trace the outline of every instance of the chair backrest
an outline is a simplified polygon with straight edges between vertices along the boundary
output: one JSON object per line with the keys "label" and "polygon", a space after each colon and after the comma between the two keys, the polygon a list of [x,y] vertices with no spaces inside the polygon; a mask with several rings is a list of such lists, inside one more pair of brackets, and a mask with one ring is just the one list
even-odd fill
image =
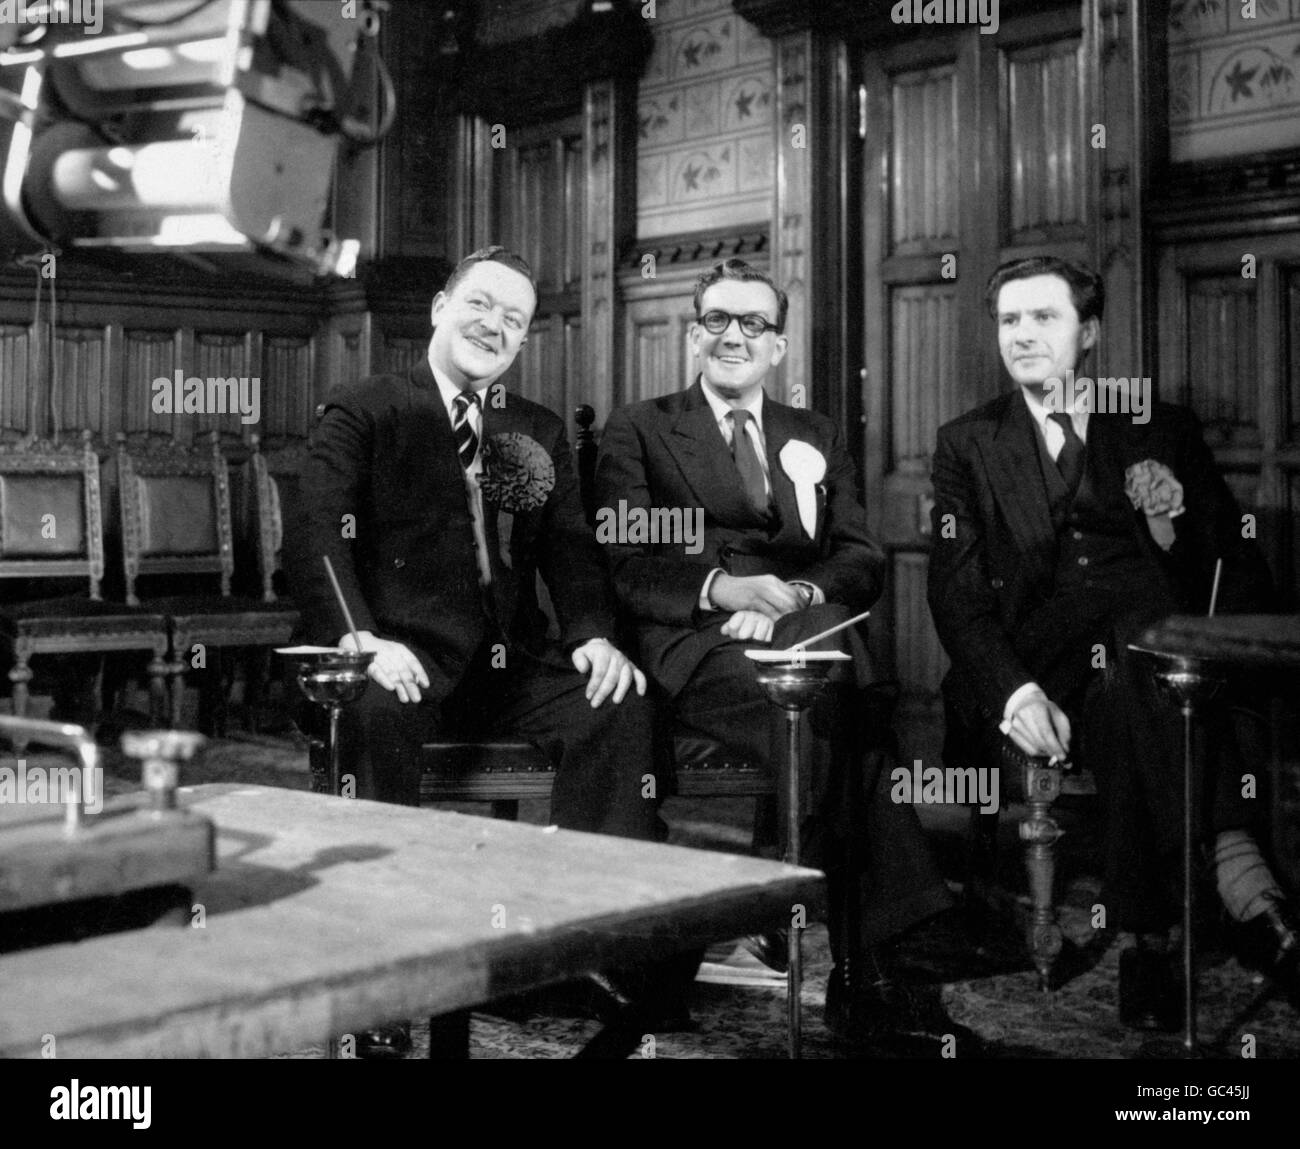
{"label": "chair backrest", "polygon": [[19,444],[0,448],[0,578],[42,578],[86,576],[88,580],[90,597],[98,601],[104,572],[104,556],[99,464],[90,431],[84,431],[80,445]]}
{"label": "chair backrest", "polygon": [[575,421],[577,428],[575,436],[575,446],[576,464],[581,498],[589,524],[595,527],[597,510],[596,505],[595,473],[597,446],[592,428],[595,418],[595,411],[590,405],[582,404],[575,408]]}
{"label": "chair backrest", "polygon": [[264,603],[273,603],[278,599],[273,586],[274,575],[281,570],[286,522],[293,522],[300,491],[300,477],[307,454],[307,443],[300,439],[272,452],[263,452],[260,437],[254,433],[250,440],[251,449],[250,462],[253,478],[257,556]]}
{"label": "chair backrest", "polygon": [[229,471],[216,431],[212,431],[207,450],[187,447],[170,440],[147,443],[142,449],[130,449],[125,434],[119,433],[117,453],[126,595],[129,605],[140,605],[135,586],[138,576],[161,574],[219,574],[222,597],[229,596],[234,566]]}

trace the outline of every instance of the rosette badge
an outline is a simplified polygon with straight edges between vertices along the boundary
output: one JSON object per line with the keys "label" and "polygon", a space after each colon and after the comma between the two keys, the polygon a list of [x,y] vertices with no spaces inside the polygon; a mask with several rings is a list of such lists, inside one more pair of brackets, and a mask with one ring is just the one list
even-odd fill
{"label": "rosette badge", "polygon": [[556,485],[556,472],[553,460],[542,446],[529,436],[516,432],[505,432],[488,436],[482,443],[483,470],[479,478],[479,486],[485,503],[498,510],[496,524],[501,560],[507,568],[512,567],[511,544],[514,516],[541,508]]}
{"label": "rosette badge", "polygon": [[825,478],[827,466],[825,458],[817,448],[803,440],[791,439],[780,450],[779,459],[783,468],[795,487],[797,507],[801,523],[810,539],[816,536],[816,488]]}
{"label": "rosette badge", "polygon": [[483,443],[483,472],[479,480],[484,499],[501,511],[516,514],[538,509],[544,505],[556,482],[554,462],[543,447],[529,436],[515,431],[488,436]]}
{"label": "rosette badge", "polygon": [[1176,536],[1171,520],[1184,512],[1183,488],[1169,467],[1155,460],[1147,459],[1129,466],[1125,472],[1125,491],[1135,509],[1143,511],[1153,540],[1164,550],[1170,550]]}

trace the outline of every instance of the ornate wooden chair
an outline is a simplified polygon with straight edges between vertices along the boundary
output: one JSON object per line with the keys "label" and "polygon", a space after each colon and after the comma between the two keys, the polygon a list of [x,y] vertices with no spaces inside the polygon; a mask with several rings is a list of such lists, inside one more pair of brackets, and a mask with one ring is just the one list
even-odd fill
{"label": "ornate wooden chair", "polygon": [[[215,584],[207,595],[197,586],[188,593],[151,599],[148,608],[166,614],[170,634],[171,724],[180,726],[187,661],[201,652],[206,669],[209,649],[214,657],[211,667],[223,698],[220,656],[222,649],[277,646],[287,643],[298,619],[294,607],[276,602],[269,571],[264,573],[261,598],[231,595],[231,583],[234,572],[234,547],[228,466],[216,432],[211,432],[206,452],[171,442],[150,441],[140,450],[129,449],[126,436],[119,433],[117,453],[127,602],[138,605],[137,580],[143,576],[170,575],[206,576]],[[274,527],[267,527],[267,537],[274,537]],[[217,723],[221,723],[219,699]]]}
{"label": "ornate wooden chair", "polygon": [[0,607],[0,641],[14,659],[9,674],[14,715],[26,715],[32,671],[30,661],[35,655],[148,651],[152,717],[162,715],[167,671],[168,633],[166,618],[160,611],[104,602],[99,587],[105,571],[99,460],[87,430],[79,446],[19,445],[0,448],[0,578],[38,580],[73,578],[88,580],[88,592],[27,601],[10,601]]}

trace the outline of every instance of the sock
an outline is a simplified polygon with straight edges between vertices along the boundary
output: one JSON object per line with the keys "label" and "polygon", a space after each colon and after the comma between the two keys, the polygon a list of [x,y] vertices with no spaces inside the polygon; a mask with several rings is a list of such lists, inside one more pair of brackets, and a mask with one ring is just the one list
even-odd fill
{"label": "sock", "polygon": [[1235,920],[1242,922],[1253,919],[1283,897],[1281,889],[1264,859],[1256,842],[1246,829],[1221,831],[1216,838],[1214,854],[1218,892],[1229,915]]}

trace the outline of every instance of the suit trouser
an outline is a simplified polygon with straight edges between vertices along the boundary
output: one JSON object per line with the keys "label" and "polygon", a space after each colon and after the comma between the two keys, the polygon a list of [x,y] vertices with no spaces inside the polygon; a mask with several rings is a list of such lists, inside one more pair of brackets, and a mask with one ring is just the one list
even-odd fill
{"label": "suit trouser", "polygon": [[[659,837],[655,788],[647,787],[643,776],[657,774],[651,705],[632,688],[619,705],[608,699],[594,711],[584,694],[588,678],[575,670],[554,665],[513,649],[502,667],[492,667],[492,647],[485,642],[453,693],[439,700],[424,694],[420,703],[406,703],[371,680],[362,699],[343,709],[340,725],[341,770],[356,774],[358,797],[409,805],[419,804],[420,744],[439,737],[474,739],[509,736],[535,743],[555,765],[557,771],[552,796],[552,820],[562,828],[644,839]],[[428,672],[433,665],[425,652],[410,648]]]}
{"label": "suit trouser", "polygon": [[[1077,759],[1093,768],[1103,808],[1103,898],[1113,927],[1136,932],[1163,931],[1177,919],[1181,899],[1184,723],[1178,707],[1156,685],[1150,673],[1121,647],[1112,657],[1112,672],[1095,675],[1084,693]],[[1200,844],[1219,831],[1245,827],[1255,820],[1263,802],[1242,797],[1244,772],[1258,774],[1266,760],[1263,719],[1226,699],[1224,706],[1201,707],[1193,724],[1193,841]]]}
{"label": "suit trouser", "polygon": [[[843,885],[856,886],[862,945],[875,946],[949,906],[953,901],[932,859],[913,807],[890,801],[885,754],[867,746],[864,696],[846,665],[805,715],[801,751],[801,863],[828,872],[833,910]],[[754,663],[743,654],[753,643],[728,642],[712,649],[674,700],[676,731],[714,740],[751,760],[774,764],[779,778],[780,825],[783,837],[787,823],[787,765],[785,713],[767,699],[757,681]],[[779,621],[771,644],[774,649],[810,636],[849,615],[843,608],[830,606],[788,615]],[[833,914],[830,924],[833,949],[841,953],[844,923]],[[849,787],[860,786],[855,803]],[[862,811],[856,825],[849,812]]]}

